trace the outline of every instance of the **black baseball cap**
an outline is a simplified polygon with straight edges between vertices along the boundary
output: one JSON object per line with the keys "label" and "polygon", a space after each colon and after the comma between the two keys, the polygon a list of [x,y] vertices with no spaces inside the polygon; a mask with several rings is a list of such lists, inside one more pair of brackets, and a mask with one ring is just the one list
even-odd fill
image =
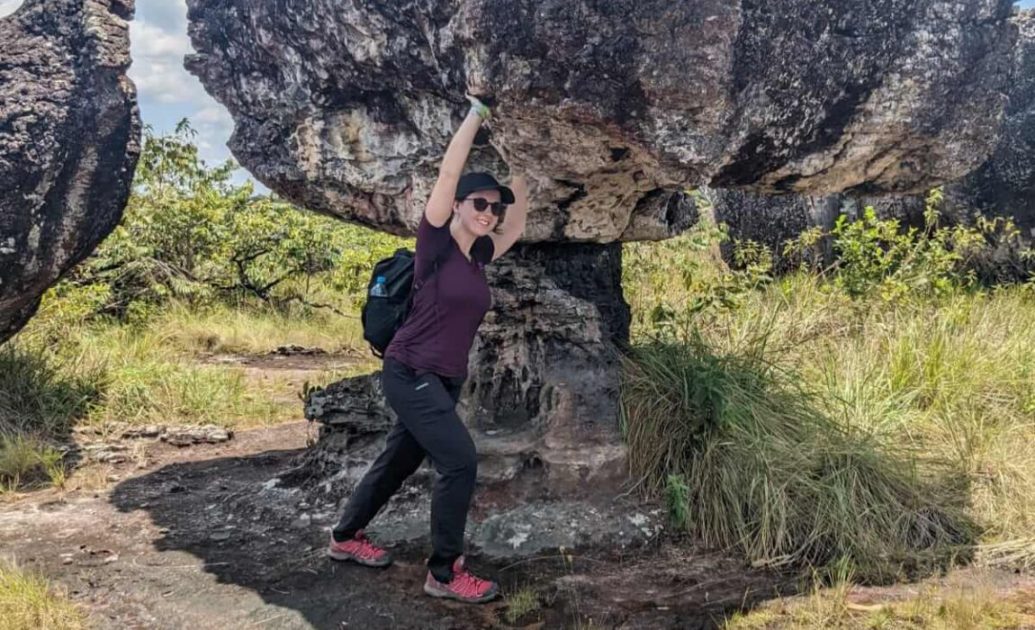
{"label": "black baseball cap", "polygon": [[498,190],[501,196],[502,203],[509,205],[515,203],[515,198],[511,189],[498,183],[496,179],[488,173],[482,172],[471,172],[463,175],[460,179],[458,184],[455,198],[458,200],[464,199],[472,193],[480,191],[491,190]]}

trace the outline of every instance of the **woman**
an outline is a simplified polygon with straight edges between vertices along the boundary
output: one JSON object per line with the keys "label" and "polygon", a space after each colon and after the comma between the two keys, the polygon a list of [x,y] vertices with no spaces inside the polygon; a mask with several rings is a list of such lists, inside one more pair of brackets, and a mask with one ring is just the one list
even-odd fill
{"label": "woman", "polygon": [[489,112],[487,106],[470,96],[472,108],[449,145],[417,233],[414,300],[410,315],[385,352],[382,380],[385,396],[399,419],[387,437],[386,446],[352,494],[339,524],[334,528],[328,553],[333,559],[354,561],[367,566],[385,567],[392,562],[388,553],[363,535],[363,529],[428,455],[438,472],[431,508],[432,554],[424,587],[426,594],[473,603],[487,602],[499,594],[496,583],[475,577],[464,567],[463,542],[467,515],[475,485],[477,456],[473,441],[454,409],[467,373],[468,356],[476,331],[492,303],[484,272],[484,265],[506,253],[523,234],[529,199],[524,176],[513,177],[512,189],[501,185],[488,173],[461,174],[477,131]]}

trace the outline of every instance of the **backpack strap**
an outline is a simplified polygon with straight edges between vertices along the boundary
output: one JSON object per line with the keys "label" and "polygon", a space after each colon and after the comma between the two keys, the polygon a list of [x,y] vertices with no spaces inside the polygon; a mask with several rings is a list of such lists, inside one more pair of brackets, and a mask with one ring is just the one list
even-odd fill
{"label": "backpack strap", "polygon": [[411,291],[411,302],[413,293],[423,287],[437,272],[441,263],[445,259],[448,254],[450,247],[453,247],[452,236],[450,235],[448,244],[438,252],[431,262],[430,269],[425,271],[422,278],[419,279],[415,277],[413,291]]}

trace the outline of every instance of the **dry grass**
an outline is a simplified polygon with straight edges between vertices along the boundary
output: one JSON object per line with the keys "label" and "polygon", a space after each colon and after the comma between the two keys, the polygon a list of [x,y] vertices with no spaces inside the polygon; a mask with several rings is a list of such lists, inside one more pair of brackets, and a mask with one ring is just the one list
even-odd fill
{"label": "dry grass", "polygon": [[541,610],[542,606],[538,591],[533,586],[526,586],[507,596],[506,598],[507,608],[504,614],[505,621],[509,624],[514,624],[527,615]]}
{"label": "dry grass", "polygon": [[811,630],[822,628],[849,630],[1019,630],[1035,626],[1035,591],[1003,592],[982,584],[946,587],[928,586],[921,589],[919,595],[908,597],[865,598],[865,603],[856,603],[852,586],[845,581],[830,588],[817,588],[808,596],[777,601],[757,610],[733,616],[723,625],[726,630]]}
{"label": "dry grass", "polygon": [[[724,278],[710,247],[697,247],[689,241],[634,245],[625,274],[627,297],[634,310],[634,336],[641,344],[660,329],[673,344],[691,342],[696,351],[677,351],[682,368],[670,367],[666,383],[646,384],[634,404],[646,409],[672,401],[699,399],[708,388],[727,388],[713,393],[725,412],[744,420],[726,428],[751,429],[759,447],[744,455],[759,475],[752,480],[731,463],[728,472],[737,474],[738,492],[755,495],[748,507],[769,504],[775,509],[750,513],[785,516],[817,506],[793,506],[788,500],[782,512],[773,503],[785,489],[771,473],[786,469],[782,459],[766,459],[776,448],[772,428],[790,429],[798,418],[800,431],[816,424],[808,419],[822,417],[871,452],[895,454],[893,460],[915,470],[916,487],[935,487],[979,529],[974,555],[980,562],[1029,571],[1035,563],[1035,395],[1035,293],[1031,285],[988,290],[960,290],[946,295],[888,302],[877,298],[854,300],[820,278],[800,274],[762,285],[750,284],[752,278]],[[685,450],[661,456],[651,448],[634,447],[633,458],[646,463],[640,468],[671,491],[668,474],[715,457],[718,451]],[[746,363],[783,381],[773,397],[737,398],[751,381],[732,378]],[[748,531],[781,531],[769,522],[754,521]],[[764,538],[754,537],[736,541],[741,548],[767,544]],[[830,470],[858,471],[859,458]],[[700,519],[701,505],[687,503],[687,514]],[[692,442],[695,420],[681,428]],[[702,530],[725,531],[714,522],[699,525]],[[858,500],[884,502],[889,495],[872,495]],[[738,450],[730,432],[731,443],[719,441],[726,451]],[[683,485],[700,493],[699,482]]]}
{"label": "dry grass", "polygon": [[194,354],[207,352],[252,355],[266,354],[281,346],[295,345],[310,348],[321,348],[329,352],[365,348],[359,316],[345,316],[322,311],[307,317],[292,316],[272,310],[240,309],[218,306],[200,310],[192,310],[180,305],[172,305],[148,327],[156,334],[171,341],[175,347]]}
{"label": "dry grass", "polygon": [[78,630],[86,627],[85,617],[66,597],[63,593],[49,585],[45,579],[20,570],[12,561],[0,558],[0,622],[5,630]]}

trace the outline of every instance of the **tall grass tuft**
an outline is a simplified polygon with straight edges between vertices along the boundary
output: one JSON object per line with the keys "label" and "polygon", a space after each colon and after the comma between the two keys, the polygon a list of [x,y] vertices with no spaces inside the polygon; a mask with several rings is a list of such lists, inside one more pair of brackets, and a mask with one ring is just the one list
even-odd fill
{"label": "tall grass tuft", "polygon": [[708,545],[739,549],[758,566],[823,565],[849,561],[862,580],[883,581],[949,560],[972,544],[975,532],[964,514],[961,488],[949,488],[919,473],[909,450],[884,443],[870,432],[824,411],[794,373],[784,371],[765,358],[763,339],[737,353],[717,354],[698,338],[678,344],[647,344],[634,349],[626,365],[622,402],[623,425],[629,445],[631,466],[647,492],[667,494],[676,522]]}
{"label": "tall grass tuft", "polygon": [[96,371],[76,366],[72,360],[63,364],[50,355],[10,344],[0,347],[0,432],[29,431],[51,434],[66,433],[75,421],[87,415],[101,394]]}
{"label": "tall grass tuft", "polygon": [[70,362],[62,363],[53,356],[12,345],[0,346],[0,493],[44,481],[58,485],[63,482],[65,474],[62,452],[55,445],[66,440],[74,423],[88,416],[101,395],[96,373]]}
{"label": "tall grass tuft", "polygon": [[51,629],[74,630],[86,627],[84,615],[62,594],[51,588],[43,578],[23,572],[12,561],[0,558],[0,619],[5,630],[28,630]]}

